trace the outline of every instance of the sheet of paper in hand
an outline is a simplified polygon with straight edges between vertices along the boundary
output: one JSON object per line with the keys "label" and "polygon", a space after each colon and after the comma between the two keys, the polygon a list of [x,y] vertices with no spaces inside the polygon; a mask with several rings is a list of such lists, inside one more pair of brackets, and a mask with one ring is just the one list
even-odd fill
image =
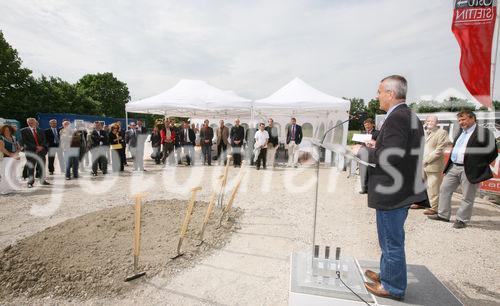
{"label": "sheet of paper in hand", "polygon": [[372,139],[372,135],[370,134],[353,134],[352,139],[352,141],[357,142],[364,143],[368,142]]}

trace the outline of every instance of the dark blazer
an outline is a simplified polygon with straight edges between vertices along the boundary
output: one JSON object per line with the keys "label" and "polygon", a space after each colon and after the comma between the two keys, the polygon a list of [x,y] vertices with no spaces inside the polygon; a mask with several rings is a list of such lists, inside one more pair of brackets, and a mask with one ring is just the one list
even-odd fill
{"label": "dark blazer", "polygon": [[150,139],[152,148],[153,147],[160,147],[161,143],[161,137],[160,132],[156,133],[152,132]]}
{"label": "dark blazer", "polygon": [[101,142],[102,142],[102,146],[109,146],[109,139],[108,134],[106,131],[102,130],[98,131],[94,129],[91,134],[91,147],[96,147],[101,146]]}
{"label": "dark blazer", "polygon": [[[124,144],[124,139],[122,135],[121,134],[123,133],[118,132],[118,135],[116,135],[112,132],[110,131],[108,135],[109,144],[111,145],[116,144]],[[118,139],[118,137],[121,137],[121,139]]]}
{"label": "dark blazer", "polygon": [[196,135],[193,129],[189,128],[188,129],[188,137],[189,141],[187,142],[184,140],[186,139],[185,130],[184,128],[181,128],[179,132],[179,134],[180,140],[182,145],[195,145]]}
{"label": "dark blazer", "polygon": [[[377,138],[379,134],[380,131],[375,129],[373,129],[371,133],[372,137],[372,140],[377,140]],[[365,134],[368,132],[364,131]]]}
{"label": "dark blazer", "polygon": [[278,136],[278,130],[275,125],[271,128],[270,126],[266,126],[265,129],[268,132],[269,136],[269,142],[271,145],[272,143],[274,147],[277,146],[279,141]]}
{"label": "dark blazer", "polygon": [[206,127],[202,127],[201,129],[200,127],[200,144],[203,145],[207,145],[205,142],[205,140],[209,140],[209,145],[212,145],[212,140],[214,136],[214,132],[212,128],[210,127],[204,128]]}
{"label": "dark blazer", "polygon": [[129,145],[129,146],[134,148],[137,146],[138,140],[138,132],[136,129],[134,134],[134,132],[132,129],[128,129],[126,132],[125,137],[126,137],[126,141]]}
{"label": "dark blazer", "polygon": [[[295,126],[296,128],[295,135],[296,133],[295,142],[297,145],[301,143],[303,135],[302,134],[302,129],[300,125],[296,124]],[[289,144],[291,140],[291,133],[292,125],[290,125],[287,130],[286,143],[287,144]]]}
{"label": "dark blazer", "polygon": [[[20,143],[23,147],[25,151],[29,151],[34,152],[36,151],[36,140],[35,142],[34,136],[30,128],[31,127],[25,127],[20,130],[21,136]],[[39,128],[36,128],[37,133],[38,137],[38,145],[45,147],[47,147],[47,145],[44,131]]]}
{"label": "dark blazer", "polygon": [[[239,125],[241,126],[233,126],[231,129],[230,134],[231,146],[237,147],[241,147],[243,145],[243,141],[245,137],[245,132],[243,126]],[[234,142],[235,140],[240,141],[238,145]]]}
{"label": "dark blazer", "polygon": [[56,144],[54,141],[55,140],[55,136],[52,130],[52,128],[47,128],[49,129],[45,129],[44,133],[45,135],[46,143],[48,147],[59,147],[60,142],[60,130],[59,128],[55,128],[59,141],[59,143]]}
{"label": "dark blazer", "polygon": [[[476,125],[476,127],[469,139],[467,144],[464,156],[464,168],[466,176],[469,182],[473,184],[476,184],[489,179],[493,177],[493,175],[489,165],[498,157],[498,150],[495,138],[493,134],[489,129]],[[444,169],[443,173],[447,173],[452,163],[450,158]],[[462,133],[462,128],[454,139],[453,146],[455,146],[457,140]]]}
{"label": "dark blazer", "polygon": [[[414,203],[425,201],[427,197],[425,185],[422,176],[422,160],[424,147],[423,142],[424,133],[422,124],[418,118],[407,105],[403,104],[394,109],[385,121],[378,135],[375,148],[362,147],[362,150],[367,150],[367,154],[361,154],[369,162],[375,164],[375,168],[369,167],[368,190],[368,206],[375,209],[390,210],[408,206]],[[394,190],[388,190],[391,186]]]}

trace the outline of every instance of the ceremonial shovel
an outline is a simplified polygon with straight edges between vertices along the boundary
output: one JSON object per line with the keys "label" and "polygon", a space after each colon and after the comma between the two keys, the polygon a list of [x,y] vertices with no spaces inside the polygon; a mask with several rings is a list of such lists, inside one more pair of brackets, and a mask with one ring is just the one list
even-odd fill
{"label": "ceremonial shovel", "polygon": [[177,248],[177,253],[175,256],[171,257],[171,259],[175,259],[184,255],[184,253],[181,253],[181,248],[183,240],[187,231],[195,203],[196,193],[202,189],[202,187],[197,187],[192,189],[192,194],[191,199],[187,207],[187,208],[184,220],[181,227],[179,240]]}
{"label": "ceremonial shovel", "polygon": [[222,209],[222,205],[224,204],[224,194],[226,190],[227,178],[227,174],[229,170],[229,163],[233,157],[232,155],[228,155],[227,158],[226,166],[224,169],[224,177],[222,180],[222,184],[220,190],[219,196],[217,199],[217,203]]}
{"label": "ceremonial shovel", "polygon": [[220,218],[218,227],[219,229],[222,224],[223,218],[227,215],[232,207],[235,198],[241,184],[242,179],[244,175],[245,167],[245,161],[242,161],[242,167],[240,170],[237,180],[238,180],[230,196],[230,198],[226,206],[223,210]]}
{"label": "ceremonial shovel", "polygon": [[140,252],[140,246],[141,224],[141,204],[142,194],[139,193],[134,196],[136,201],[135,204],[135,211],[134,218],[135,216],[134,239],[134,264],[133,268],[134,274],[129,276],[125,279],[126,282],[145,276],[146,272],[137,272],[138,265]]}
{"label": "ceremonial shovel", "polygon": [[201,230],[199,235],[201,241],[195,246],[199,246],[203,244],[204,240],[204,232],[209,219],[215,205],[215,202],[216,198],[221,191],[224,178],[224,175],[219,176],[219,178],[221,182],[221,184],[217,190],[214,190],[211,196],[210,200],[203,222]]}

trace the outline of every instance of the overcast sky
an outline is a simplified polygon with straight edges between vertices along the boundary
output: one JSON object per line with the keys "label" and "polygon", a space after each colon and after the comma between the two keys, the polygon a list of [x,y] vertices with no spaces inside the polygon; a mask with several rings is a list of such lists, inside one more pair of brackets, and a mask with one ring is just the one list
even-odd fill
{"label": "overcast sky", "polygon": [[[18,50],[25,66],[33,70],[36,75],[58,76],[73,83],[86,73],[111,72],[128,84],[133,100],[153,95],[171,87],[181,78],[202,79],[213,85],[253,99],[266,97],[297,76],[313,86],[329,94],[340,97],[361,97],[367,99],[374,97],[380,78],[390,74],[401,74],[407,77],[409,84],[409,100],[413,101],[423,96],[436,96],[450,87],[467,94],[459,75],[459,47],[451,31],[452,1],[376,0],[341,1],[337,0],[309,1],[294,0],[274,1],[217,1],[213,0],[199,1],[48,1],[22,1],[0,0],[0,27],[9,43]],[[495,98],[500,99],[500,76],[497,72]]]}

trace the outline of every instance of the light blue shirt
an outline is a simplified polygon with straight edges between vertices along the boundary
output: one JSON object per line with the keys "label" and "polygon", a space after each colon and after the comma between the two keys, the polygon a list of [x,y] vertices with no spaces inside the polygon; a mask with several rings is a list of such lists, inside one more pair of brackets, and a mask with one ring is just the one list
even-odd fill
{"label": "light blue shirt", "polygon": [[476,123],[474,125],[467,129],[463,129],[462,133],[461,134],[457,140],[453,148],[450,158],[453,163],[462,164],[464,163],[464,155],[466,150],[467,144],[470,138],[476,127]]}
{"label": "light blue shirt", "polygon": [[394,105],[390,108],[389,109],[387,112],[386,116],[385,117],[386,120],[389,116],[394,110],[396,108],[401,105],[405,104],[405,101],[403,101],[399,103],[395,105]]}

